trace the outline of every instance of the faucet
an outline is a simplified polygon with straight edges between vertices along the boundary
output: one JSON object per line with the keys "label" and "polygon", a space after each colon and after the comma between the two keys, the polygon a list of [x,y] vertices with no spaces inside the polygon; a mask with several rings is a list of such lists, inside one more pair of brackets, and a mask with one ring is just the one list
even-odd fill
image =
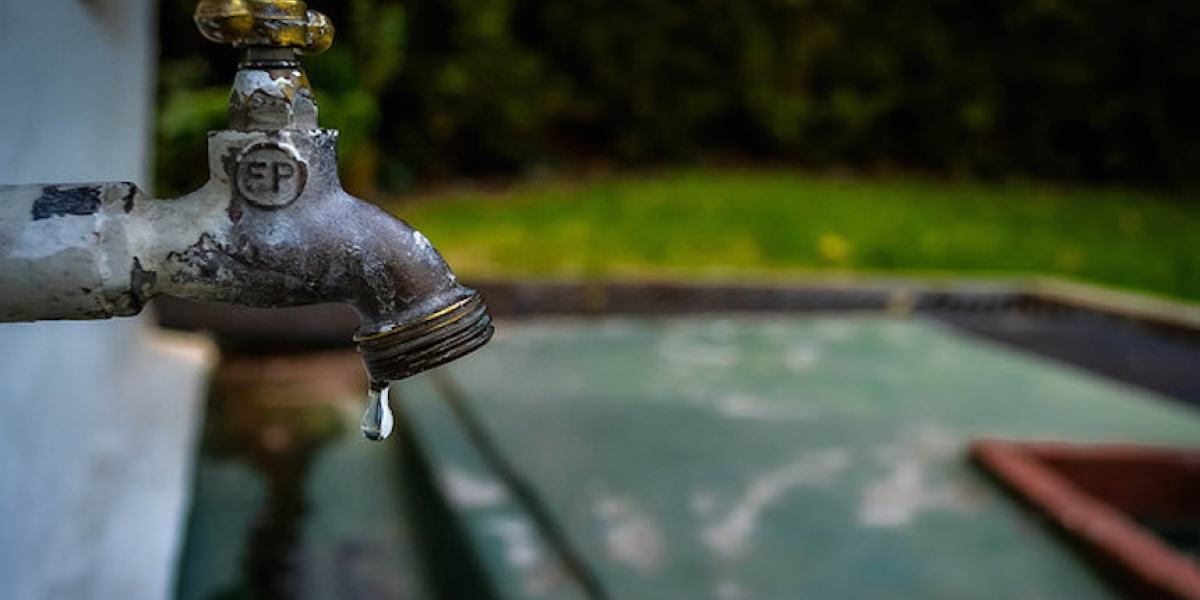
{"label": "faucet", "polygon": [[332,45],[334,30],[328,19],[297,0],[202,0],[196,8],[195,23],[208,40],[232,45],[244,51],[229,99],[229,129],[210,132],[208,139],[210,179],[200,189],[177,199],[154,199],[129,182],[59,185],[0,186],[0,321],[99,319],[137,314],[157,294],[267,308],[330,302],[349,303],[361,319],[354,337],[369,375],[373,400],[392,382],[454,360],[486,344],[494,331],[479,293],[460,285],[441,256],[423,235],[399,219],[344,192],[337,175],[337,131],[319,128],[317,102],[298,56],[322,52]]}

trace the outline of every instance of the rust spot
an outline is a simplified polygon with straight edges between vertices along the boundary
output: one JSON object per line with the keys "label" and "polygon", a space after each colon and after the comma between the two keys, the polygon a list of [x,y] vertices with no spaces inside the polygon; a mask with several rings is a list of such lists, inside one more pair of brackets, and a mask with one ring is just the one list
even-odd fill
{"label": "rust spot", "polygon": [[131,294],[137,307],[143,306],[151,296],[157,280],[157,272],[145,270],[142,266],[139,260],[135,257],[130,276],[131,286]]}
{"label": "rust spot", "polygon": [[172,280],[177,282],[203,280],[210,280],[216,277],[218,270],[217,255],[224,253],[223,249],[216,243],[210,234],[205,233],[192,246],[181,252],[172,252],[166,257],[196,270],[198,274],[193,274],[181,272],[176,273],[172,276]]}
{"label": "rust spot", "polygon": [[236,223],[240,222],[244,215],[244,208],[240,199],[235,197],[231,199],[230,203],[227,209],[227,212],[231,222],[236,224]]}

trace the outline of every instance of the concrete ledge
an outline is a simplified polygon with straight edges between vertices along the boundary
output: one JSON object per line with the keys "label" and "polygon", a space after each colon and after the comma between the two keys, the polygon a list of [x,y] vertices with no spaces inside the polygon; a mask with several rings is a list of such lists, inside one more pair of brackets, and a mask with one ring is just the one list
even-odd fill
{"label": "concrete ledge", "polygon": [[[1016,311],[1035,312],[1091,311],[1179,331],[1200,333],[1200,306],[1093,285],[1052,278],[977,279],[830,277],[787,283],[648,281],[483,280],[470,283],[482,292],[494,317],[517,318],[551,314],[680,314],[722,312],[880,312],[895,314],[947,311],[992,312]],[[331,304],[268,310],[163,297],[154,301],[161,326],[174,329],[211,331],[235,346],[267,345],[275,349],[348,346],[358,319],[347,306]]]}
{"label": "concrete ledge", "polygon": [[1023,282],[1022,287],[1026,293],[1040,298],[1118,315],[1130,319],[1200,332],[1200,306],[1174,300],[1094,285],[1054,278],[1038,278]]}

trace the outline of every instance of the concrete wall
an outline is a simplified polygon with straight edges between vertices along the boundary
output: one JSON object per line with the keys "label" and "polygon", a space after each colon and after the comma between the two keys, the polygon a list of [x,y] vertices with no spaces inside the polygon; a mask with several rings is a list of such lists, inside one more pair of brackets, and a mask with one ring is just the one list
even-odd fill
{"label": "concrete wall", "polygon": [[[169,340],[154,332],[143,318],[96,322],[66,322],[0,325],[0,597],[12,600],[52,598],[138,600],[168,597],[182,522],[202,378],[208,359],[203,345]],[[0,184],[53,183],[129,180],[147,187],[151,138],[154,47],[154,3],[148,0],[0,0]]]}

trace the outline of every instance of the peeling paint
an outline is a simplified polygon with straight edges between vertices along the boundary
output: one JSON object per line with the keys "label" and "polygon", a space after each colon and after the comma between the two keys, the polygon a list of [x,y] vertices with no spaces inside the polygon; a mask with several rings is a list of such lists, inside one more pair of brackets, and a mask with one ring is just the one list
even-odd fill
{"label": "peeling paint", "polygon": [[316,128],[318,110],[305,75],[298,65],[294,64],[279,68],[242,68],[236,75],[230,102],[230,124],[235,129],[243,131],[265,131],[294,129],[309,130]]}
{"label": "peeling paint", "polygon": [[215,258],[218,254],[226,253],[209,233],[204,233],[194,244],[181,252],[172,252],[167,255],[168,261],[175,261],[195,271],[195,273],[191,273],[181,270],[172,274],[172,282],[183,283],[198,280],[213,280],[216,276],[218,267]]}
{"label": "peeling paint", "polygon": [[127,188],[122,200],[122,206],[123,210],[127,215],[133,211],[138,193],[138,189],[135,185],[127,183],[125,185]]}
{"label": "peeling paint", "polygon": [[234,81],[234,89],[237,94],[247,98],[258,92],[262,92],[280,98],[289,99],[294,91],[294,86],[288,77],[273,77],[268,71],[244,69],[239,71]]}
{"label": "peeling paint", "polygon": [[665,549],[664,537],[654,519],[638,507],[632,499],[617,497],[605,497],[598,500],[594,508],[595,514],[601,521],[605,529],[604,539],[606,552],[616,562],[632,568],[644,574],[651,574],[660,569],[664,561]]}
{"label": "peeling paint", "polygon": [[77,217],[73,218],[58,218],[26,222],[9,253],[9,258],[32,260],[44,259],[65,251],[85,249],[89,247],[96,230],[96,221],[91,218]]}
{"label": "peeling paint", "polygon": [[55,217],[70,216],[86,216],[94,214],[100,210],[102,204],[100,194],[101,188],[94,186],[71,187],[67,186],[48,186],[43,189],[43,193],[34,203],[32,209],[32,220],[37,221]]}
{"label": "peeling paint", "polygon": [[131,295],[134,303],[134,307],[143,307],[152,295],[157,281],[157,273],[153,271],[149,271],[144,269],[139,259],[135,257],[133,260],[133,265],[130,275],[130,283]]}
{"label": "peeling paint", "polygon": [[802,453],[792,464],[763,474],[751,481],[745,492],[726,513],[724,517],[706,527],[701,534],[703,543],[714,553],[725,559],[743,558],[763,512],[778,501],[789,491],[796,487],[828,485],[835,476],[850,465],[850,456],[848,451],[841,449],[829,449]]}

